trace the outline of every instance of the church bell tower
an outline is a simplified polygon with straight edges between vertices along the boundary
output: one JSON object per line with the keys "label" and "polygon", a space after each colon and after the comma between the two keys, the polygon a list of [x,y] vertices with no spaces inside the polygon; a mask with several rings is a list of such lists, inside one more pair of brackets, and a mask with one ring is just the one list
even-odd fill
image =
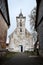
{"label": "church bell tower", "polygon": [[19,16],[16,17],[17,25],[17,35],[25,36],[25,24],[26,18],[27,17],[23,16],[22,12],[20,12]]}

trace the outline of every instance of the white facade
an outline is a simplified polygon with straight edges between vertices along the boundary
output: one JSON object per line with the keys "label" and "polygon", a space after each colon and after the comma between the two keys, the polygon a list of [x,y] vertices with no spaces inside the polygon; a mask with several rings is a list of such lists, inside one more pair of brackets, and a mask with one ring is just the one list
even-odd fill
{"label": "white facade", "polygon": [[9,37],[10,41],[9,39],[9,43],[8,50],[11,52],[20,52],[29,51],[33,51],[34,50],[34,46],[33,42],[34,44],[33,40],[33,36],[29,33],[25,27],[26,16],[25,18],[22,13],[22,11],[19,15],[19,16],[16,17],[17,25],[17,27],[14,31]]}

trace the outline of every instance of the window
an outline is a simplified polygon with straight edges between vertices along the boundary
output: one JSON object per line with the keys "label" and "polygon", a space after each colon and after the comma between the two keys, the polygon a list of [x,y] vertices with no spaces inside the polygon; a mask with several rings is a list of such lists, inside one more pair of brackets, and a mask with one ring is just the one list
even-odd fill
{"label": "window", "polygon": [[22,19],[20,19],[20,26],[22,26]]}
{"label": "window", "polygon": [[22,26],[22,23],[20,21],[20,26]]}
{"label": "window", "polygon": [[22,32],[22,29],[20,27],[20,32]]}

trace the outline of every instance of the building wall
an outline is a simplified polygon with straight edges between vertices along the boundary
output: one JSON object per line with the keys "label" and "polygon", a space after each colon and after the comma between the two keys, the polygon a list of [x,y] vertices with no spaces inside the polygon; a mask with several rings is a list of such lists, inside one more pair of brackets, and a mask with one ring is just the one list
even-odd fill
{"label": "building wall", "polygon": [[19,35],[15,34],[15,32],[8,38],[10,39],[9,42],[8,50],[11,52],[21,52],[21,44],[23,47],[23,52],[26,51],[33,51],[34,50],[33,37],[32,36],[28,36],[28,39],[26,36],[23,38],[22,39],[20,34],[18,38],[18,36]]}
{"label": "building wall", "polygon": [[[40,54],[43,55],[43,0],[41,0],[39,6],[38,11],[38,15],[37,19],[38,17],[37,24],[39,24],[37,28],[37,31],[39,36],[38,39],[39,37],[38,41],[39,39],[40,49]],[[37,7],[38,7],[38,6],[37,5]]]}
{"label": "building wall", "polygon": [[6,41],[7,31],[8,27],[2,15],[1,14],[0,12],[0,49],[5,48],[6,48]]}
{"label": "building wall", "polygon": [[41,0],[39,7],[38,14],[38,19],[37,23],[39,23],[43,15],[43,0]]}

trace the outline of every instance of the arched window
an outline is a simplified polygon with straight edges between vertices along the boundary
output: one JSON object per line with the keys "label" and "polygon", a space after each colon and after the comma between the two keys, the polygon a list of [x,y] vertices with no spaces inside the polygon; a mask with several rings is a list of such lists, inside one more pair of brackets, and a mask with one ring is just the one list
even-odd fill
{"label": "arched window", "polygon": [[20,19],[20,26],[22,26],[22,19]]}
{"label": "arched window", "polygon": [[22,32],[22,28],[20,28],[20,32]]}
{"label": "arched window", "polygon": [[22,26],[22,23],[20,21],[20,26]]}

